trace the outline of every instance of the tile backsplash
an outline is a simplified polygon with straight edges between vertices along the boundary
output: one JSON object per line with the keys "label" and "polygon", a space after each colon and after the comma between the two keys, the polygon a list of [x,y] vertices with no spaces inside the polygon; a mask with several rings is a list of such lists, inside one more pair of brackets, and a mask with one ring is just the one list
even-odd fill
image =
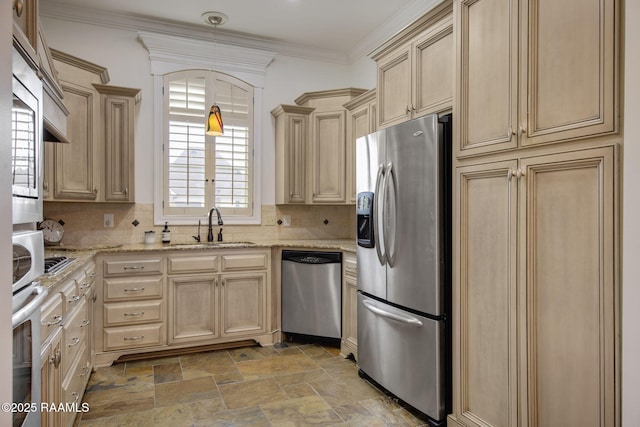
{"label": "tile backsplash", "polygon": [[[156,231],[156,241],[160,242],[163,225],[153,225],[153,204],[121,204],[45,202],[44,207],[44,215],[46,219],[63,220],[65,232],[62,243],[67,245],[90,246],[102,244],[134,244],[144,242],[144,231],[152,230]],[[262,205],[262,225],[223,225],[224,241],[235,241],[307,239],[346,239],[355,238],[355,206],[334,206]],[[197,225],[173,225],[169,222],[172,242],[185,243],[194,241],[193,236],[197,234]],[[207,219],[203,218],[200,231],[202,240],[207,240]],[[113,227],[104,227],[104,213],[113,214]],[[291,217],[291,225],[287,227],[277,223],[286,215]],[[216,224],[214,231],[217,234],[219,228]],[[139,222],[137,226],[132,225],[134,221]]]}

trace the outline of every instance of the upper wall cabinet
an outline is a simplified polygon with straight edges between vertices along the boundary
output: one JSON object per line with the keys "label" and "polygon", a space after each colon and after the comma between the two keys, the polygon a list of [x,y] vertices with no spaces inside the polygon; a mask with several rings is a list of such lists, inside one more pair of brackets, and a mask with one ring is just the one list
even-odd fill
{"label": "upper wall cabinet", "polygon": [[280,105],[270,112],[275,119],[276,139],[276,204],[304,204],[306,200],[306,157],[309,135],[309,116],[314,109],[291,105]]}
{"label": "upper wall cabinet", "polygon": [[587,2],[579,0],[457,0],[455,4],[456,52],[456,90],[454,110],[458,111],[456,147],[458,157],[554,142],[576,139],[616,132],[618,62],[616,56],[618,43],[615,25],[617,9],[614,0],[603,0]]}
{"label": "upper wall cabinet", "polygon": [[454,65],[452,6],[450,1],[445,1],[373,52],[372,57],[377,63],[377,86],[378,126],[382,128],[428,114],[450,110],[452,105]]}
{"label": "upper wall cabinet", "polygon": [[356,203],[356,149],[355,145],[356,139],[374,132],[377,130],[376,95],[376,89],[372,89],[350,101],[344,105],[348,112],[347,117],[347,133],[346,150],[347,177],[346,175],[347,199],[348,203]]}
{"label": "upper wall cabinet", "polygon": [[135,105],[139,100],[140,90],[106,85],[109,80],[108,72],[105,68],[52,49],[52,54],[64,95],[65,103],[70,112],[67,123],[67,134],[70,144],[57,144],[45,150],[45,193],[50,201],[134,202],[134,137]]}
{"label": "upper wall cabinet", "polygon": [[32,68],[37,69],[38,65],[37,53],[38,37],[38,0],[13,0],[12,17],[13,15],[13,32],[14,46],[16,46],[23,56],[30,64]]}
{"label": "upper wall cabinet", "polygon": [[352,165],[347,164],[347,111],[343,104],[364,93],[364,89],[347,88],[341,89],[306,93],[295,99],[296,105],[280,105],[271,112],[275,120],[276,134],[276,203],[335,204],[354,203],[347,199],[347,172]]}

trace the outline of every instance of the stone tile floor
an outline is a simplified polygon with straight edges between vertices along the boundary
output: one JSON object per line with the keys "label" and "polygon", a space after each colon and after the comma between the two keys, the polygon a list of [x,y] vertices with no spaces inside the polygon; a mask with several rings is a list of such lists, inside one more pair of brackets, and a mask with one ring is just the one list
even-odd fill
{"label": "stone tile floor", "polygon": [[425,426],[426,422],[360,378],[354,361],[340,357],[338,348],[314,344],[286,343],[271,347],[249,347],[122,363],[98,369],[91,376],[83,401],[89,404],[90,412],[78,415],[77,425],[84,426],[278,426],[328,425],[333,426]]}

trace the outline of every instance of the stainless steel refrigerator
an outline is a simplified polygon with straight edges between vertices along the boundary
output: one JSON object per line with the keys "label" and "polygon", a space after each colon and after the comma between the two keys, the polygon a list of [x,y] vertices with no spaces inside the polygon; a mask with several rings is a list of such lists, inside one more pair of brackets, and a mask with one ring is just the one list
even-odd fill
{"label": "stainless steel refrigerator", "polygon": [[358,363],[360,372],[391,393],[428,416],[432,425],[444,425],[447,412],[450,408],[450,332],[449,321],[451,282],[451,168],[451,116],[429,115],[406,122],[358,139],[356,145],[358,300]]}

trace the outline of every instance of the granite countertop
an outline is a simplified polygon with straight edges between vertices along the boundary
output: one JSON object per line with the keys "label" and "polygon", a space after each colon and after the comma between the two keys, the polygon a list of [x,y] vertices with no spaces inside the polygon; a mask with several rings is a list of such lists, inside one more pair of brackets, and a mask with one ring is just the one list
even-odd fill
{"label": "granite countertop", "polygon": [[69,258],[75,258],[75,261],[58,274],[45,274],[37,279],[41,285],[50,288],[87,267],[97,254],[110,253],[145,252],[172,251],[188,251],[212,249],[270,248],[322,249],[346,251],[356,253],[356,241],[349,239],[339,239],[337,240],[267,240],[247,242],[214,242],[210,243],[202,242],[176,242],[168,244],[157,243],[149,245],[145,244],[114,244],[94,245],[85,247],[74,245],[45,246],[45,257],[58,256],[65,256]]}

